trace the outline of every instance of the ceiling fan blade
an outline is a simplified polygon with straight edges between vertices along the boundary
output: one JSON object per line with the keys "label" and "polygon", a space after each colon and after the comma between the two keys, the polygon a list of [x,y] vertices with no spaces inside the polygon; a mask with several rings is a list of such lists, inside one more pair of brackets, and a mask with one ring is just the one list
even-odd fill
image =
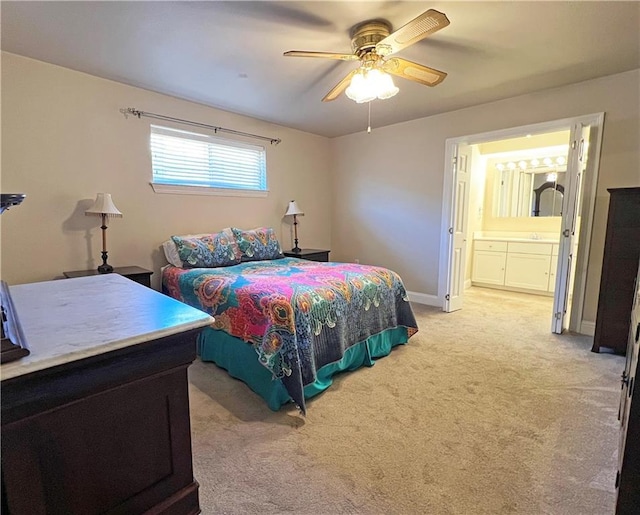
{"label": "ceiling fan blade", "polygon": [[429,9],[376,44],[377,53],[384,56],[395,53],[413,44],[431,34],[447,26],[450,22],[445,14],[435,10]]}
{"label": "ceiling fan blade", "polygon": [[304,51],[288,51],[283,54],[284,56],[301,57],[306,57],[323,58],[348,61],[359,60],[358,56],[351,54],[334,53],[326,52]]}
{"label": "ceiling fan blade", "polygon": [[330,91],[325,96],[321,101],[326,102],[334,100],[348,87],[353,76],[357,73],[358,69],[352,71],[345,77]]}
{"label": "ceiling fan blade", "polygon": [[443,81],[447,75],[447,73],[419,64],[400,58],[395,57],[387,60],[382,66],[383,70],[394,75],[426,85],[431,87],[435,86]]}

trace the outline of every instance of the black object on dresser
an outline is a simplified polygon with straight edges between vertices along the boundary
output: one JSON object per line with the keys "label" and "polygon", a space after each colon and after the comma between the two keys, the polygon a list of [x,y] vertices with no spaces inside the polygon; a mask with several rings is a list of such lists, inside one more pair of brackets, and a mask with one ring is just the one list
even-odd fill
{"label": "black object on dresser", "polygon": [[0,364],[17,360],[29,354],[29,352],[20,329],[15,323],[15,318],[13,305],[8,290],[8,286],[4,281],[0,281],[0,314],[1,318],[0,322],[1,344]]}
{"label": "black object on dresser", "polygon": [[[20,358],[29,354],[29,350],[27,349],[18,332],[14,331],[10,334],[5,335],[5,324],[11,323],[11,313],[12,307],[8,295],[5,295],[6,285],[3,280],[0,286],[0,314],[1,318],[0,323],[0,340],[1,344],[0,363],[6,363]],[[2,193],[0,196],[0,214],[11,207],[20,205],[27,195],[23,194],[10,194]]]}
{"label": "black object on dresser", "polygon": [[634,282],[640,258],[640,187],[609,189],[610,198],[598,306],[593,346],[592,351],[598,353],[601,347],[609,348],[620,354],[625,354],[627,347],[628,330],[633,298]]}
{"label": "black object on dresser", "polygon": [[621,432],[619,450],[619,466],[616,484],[618,491],[616,510],[617,515],[634,515],[640,513],[640,388],[637,384],[638,361],[640,349],[640,267],[639,265],[628,337],[627,359],[622,377],[622,388],[619,412],[619,418],[621,422]]}
{"label": "black object on dresser", "polygon": [[[115,267],[112,273],[116,273],[136,282],[148,287],[151,287],[151,280],[150,278],[153,273],[152,271],[136,266],[129,266],[125,267]],[[101,274],[95,269],[89,270],[67,271],[62,274],[67,278],[73,278],[97,275]]]}
{"label": "black object on dresser", "polygon": [[331,250],[315,249],[302,249],[298,252],[292,251],[285,251],[284,254],[287,257],[295,257],[307,260],[315,261],[320,262],[329,262],[328,256]]}

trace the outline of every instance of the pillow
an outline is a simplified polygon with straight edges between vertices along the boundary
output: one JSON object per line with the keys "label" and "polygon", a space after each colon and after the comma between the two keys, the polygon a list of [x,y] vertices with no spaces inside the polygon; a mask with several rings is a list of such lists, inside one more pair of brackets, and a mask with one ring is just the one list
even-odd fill
{"label": "pillow", "polygon": [[228,227],[217,233],[185,236],[172,236],[171,239],[174,245],[174,250],[177,254],[178,260],[171,250],[167,253],[167,247],[163,244],[166,253],[171,255],[171,263],[184,268],[209,268],[234,265],[240,263],[241,255],[233,233]]}
{"label": "pillow", "polygon": [[[168,262],[173,265],[177,267],[183,267],[183,263],[179,256],[178,251],[175,244],[172,239],[164,241],[162,245],[165,256]],[[180,238],[187,238],[200,237],[205,236],[212,233],[203,233],[199,234],[195,234],[181,235]]]}
{"label": "pillow", "polygon": [[273,228],[262,227],[250,230],[243,230],[235,228],[231,228],[234,235],[241,254],[241,261],[245,262],[248,261],[278,259],[284,257],[280,244]]}
{"label": "pillow", "polygon": [[[179,256],[178,251],[175,244],[172,239],[164,241],[162,245],[166,260],[172,265],[178,267],[182,267],[182,261]],[[193,235],[184,235],[183,238],[193,237]],[[203,234],[197,236],[204,236]]]}

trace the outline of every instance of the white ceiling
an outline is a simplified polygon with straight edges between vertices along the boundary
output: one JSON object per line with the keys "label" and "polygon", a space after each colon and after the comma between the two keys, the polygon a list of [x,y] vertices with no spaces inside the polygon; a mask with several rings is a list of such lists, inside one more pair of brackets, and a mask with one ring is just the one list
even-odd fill
{"label": "white ceiling", "polygon": [[[640,68],[640,2],[543,2],[438,2],[381,1],[377,2],[246,2],[242,1],[178,2],[1,2],[1,49],[95,75],[329,137],[363,131],[367,123],[367,104],[359,105],[343,96],[331,103],[321,103],[323,96],[358,64],[349,62],[281,56],[287,50],[351,52],[349,31],[354,24],[373,18],[385,18],[397,29],[430,7],[445,13],[452,24],[396,55],[449,73],[443,84],[431,88],[398,78],[394,79],[401,92],[391,99],[372,102],[372,127],[382,126],[603,76]],[[196,120],[214,124],[216,120]]]}

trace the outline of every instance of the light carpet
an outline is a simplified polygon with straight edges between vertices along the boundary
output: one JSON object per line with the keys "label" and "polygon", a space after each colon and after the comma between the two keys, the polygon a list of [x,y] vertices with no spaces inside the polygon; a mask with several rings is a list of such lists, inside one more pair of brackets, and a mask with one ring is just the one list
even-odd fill
{"label": "light carpet", "polygon": [[619,427],[617,417],[623,356],[590,353],[592,337],[550,334],[552,298],[475,288],[466,292],[463,310],[446,314],[436,308],[413,304],[420,332],[373,366],[337,376],[332,387],[307,403],[308,415],[303,418],[292,405],[274,413],[245,385],[211,363],[194,362],[189,371],[194,464],[194,475],[199,483],[202,514],[508,514],[604,515],[614,512]]}

